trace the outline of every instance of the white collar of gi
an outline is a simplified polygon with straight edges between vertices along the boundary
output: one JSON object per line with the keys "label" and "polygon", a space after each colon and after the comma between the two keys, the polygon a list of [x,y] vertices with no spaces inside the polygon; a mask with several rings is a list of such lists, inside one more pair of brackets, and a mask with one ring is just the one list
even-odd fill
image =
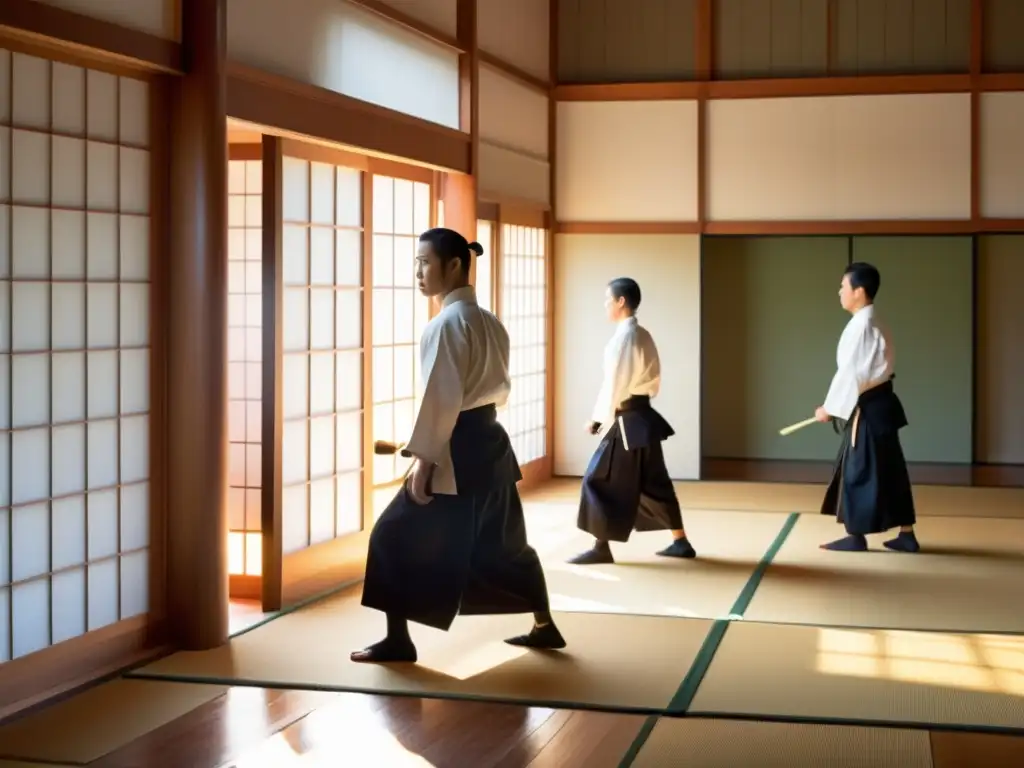
{"label": "white collar of gi", "polygon": [[463,301],[472,303],[476,303],[475,287],[467,285],[452,291],[446,295],[442,303],[442,307],[447,307],[456,302]]}

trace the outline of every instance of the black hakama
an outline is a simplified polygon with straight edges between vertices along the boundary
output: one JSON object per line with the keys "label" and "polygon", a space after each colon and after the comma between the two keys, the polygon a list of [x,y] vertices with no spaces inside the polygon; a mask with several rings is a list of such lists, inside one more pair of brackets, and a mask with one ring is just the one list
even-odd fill
{"label": "black hakama", "polygon": [[651,405],[648,397],[635,396],[619,405],[613,425],[606,432],[593,455],[583,480],[577,526],[600,541],[626,542],[633,531],[679,530],[683,528],[681,509],[665,463],[661,443],[675,433],[672,427]]}
{"label": "black hakama", "polygon": [[883,532],[896,527],[915,525],[916,517],[911,483],[898,432],[908,424],[903,407],[890,380],[860,394],[857,406],[842,432],[842,441],[831,482],[827,490],[821,509],[822,514],[835,515],[850,535],[865,535]]}
{"label": "black hakama", "polygon": [[536,551],[528,544],[523,510],[516,484],[522,476],[507,433],[498,421],[494,405],[461,412],[452,435],[450,448],[458,495],[434,495],[431,502],[421,507],[410,499],[404,485],[377,521],[371,534],[361,604],[393,616],[447,631],[457,615],[547,612],[549,603],[544,574]]}

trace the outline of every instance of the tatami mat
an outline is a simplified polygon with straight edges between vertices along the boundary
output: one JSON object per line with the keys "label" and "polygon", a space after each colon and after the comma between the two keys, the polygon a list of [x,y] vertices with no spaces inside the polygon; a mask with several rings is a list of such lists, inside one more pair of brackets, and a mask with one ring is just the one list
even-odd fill
{"label": "tatami mat", "polygon": [[822,765],[831,768],[932,768],[931,752],[928,732],[901,729],[688,718],[683,719],[661,717],[632,764],[633,768],[666,768],[671,765],[691,768],[811,768]]}
{"label": "tatami mat", "polygon": [[217,698],[227,692],[224,687],[213,685],[176,685],[168,683],[119,679],[95,687],[64,701],[0,727],[0,756],[13,759],[85,764],[119,748]]}
{"label": "tatami mat", "polygon": [[228,684],[270,687],[408,694],[580,708],[658,711],[666,709],[699,651],[711,625],[710,621],[579,613],[556,613],[556,620],[570,646],[561,653],[533,652],[508,646],[502,639],[528,630],[533,618],[528,616],[458,617],[449,634],[412,624],[411,630],[419,651],[419,665],[369,665],[350,662],[349,652],[378,640],[384,628],[380,613],[360,607],[357,593],[349,592],[287,615],[236,638],[224,647],[204,652],[179,652],[139,670],[137,674]]}
{"label": "tatami mat", "polygon": [[963,518],[927,518],[916,529],[923,551],[914,555],[889,552],[881,544],[893,534],[868,537],[872,551],[865,553],[836,553],[821,550],[818,545],[846,534],[833,518],[819,515],[802,515],[767,570],[744,617],[749,621],[785,622],[827,625],[974,632],[1024,632],[1024,598],[1020,597],[1024,579],[1024,520]]}
{"label": "tatami mat", "polygon": [[[772,512],[819,512],[826,487],[820,483],[706,481],[676,481],[674,485],[685,514],[694,509]],[[915,484],[913,488],[918,516],[969,517],[988,517],[1024,519],[1024,487],[976,487]],[[528,502],[575,502],[579,495],[580,478],[557,478],[550,483],[528,493]]]}
{"label": "tatami mat", "polygon": [[688,711],[693,715],[725,714],[867,724],[880,723],[1024,729],[1024,637],[965,635],[878,630],[827,629],[814,627],[733,622],[729,627]]}
{"label": "tatami mat", "polygon": [[[693,481],[675,483],[676,491],[684,509],[717,509],[783,512],[819,512],[826,485],[786,483]],[[1024,488],[1006,488],[915,485],[913,489],[918,516],[1024,518]]]}
{"label": "tatami mat", "polygon": [[785,525],[789,515],[750,512],[703,511],[687,513],[684,521],[688,535],[699,555],[694,561],[660,557],[654,553],[670,544],[671,536],[667,531],[633,534],[628,542],[611,544],[616,564],[583,566],[567,564],[566,559],[592,546],[592,538],[581,532],[543,561],[553,610],[712,618],[722,618],[728,615],[760,561]]}

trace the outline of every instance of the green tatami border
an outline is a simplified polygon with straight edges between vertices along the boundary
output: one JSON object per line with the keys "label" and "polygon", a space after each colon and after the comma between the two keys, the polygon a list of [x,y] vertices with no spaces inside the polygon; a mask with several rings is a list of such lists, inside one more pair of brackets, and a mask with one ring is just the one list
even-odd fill
{"label": "green tatami border", "polygon": [[766,572],[800,518],[800,513],[794,512],[789,514],[775,538],[767,549],[731,608],[729,618],[715,620],[690,668],[664,713],[649,716],[620,762],[619,768],[630,768],[650,736],[660,716],[685,716],[700,685],[709,668],[730,624],[735,620],[741,620]]}

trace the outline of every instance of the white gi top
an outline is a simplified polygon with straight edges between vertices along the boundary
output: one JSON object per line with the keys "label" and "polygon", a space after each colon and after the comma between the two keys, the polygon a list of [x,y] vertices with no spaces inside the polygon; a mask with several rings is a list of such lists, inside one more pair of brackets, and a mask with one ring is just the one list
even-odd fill
{"label": "white gi top", "polygon": [[510,342],[506,329],[496,316],[478,305],[474,288],[467,286],[451,292],[444,299],[441,311],[428,323],[421,338],[420,353],[423,378],[423,396],[412,433],[405,447],[408,452],[422,461],[436,465],[432,478],[432,493],[454,495],[457,490],[450,450],[450,439],[460,412],[491,404],[500,408],[506,404],[511,390],[511,381],[509,372]]}
{"label": "white gi top", "polygon": [[616,410],[621,403],[633,396],[657,397],[660,387],[660,358],[652,336],[646,329],[639,325],[636,316],[620,320],[613,335],[605,347],[603,367],[603,380],[592,415],[592,420],[601,424],[602,432],[607,431],[613,423]]}
{"label": "white gi top", "polygon": [[837,348],[837,369],[830,386],[823,407],[830,416],[847,420],[853,415],[860,394],[889,380],[895,369],[895,350],[889,333],[876,315],[874,305],[868,305],[853,314],[842,332]]}

